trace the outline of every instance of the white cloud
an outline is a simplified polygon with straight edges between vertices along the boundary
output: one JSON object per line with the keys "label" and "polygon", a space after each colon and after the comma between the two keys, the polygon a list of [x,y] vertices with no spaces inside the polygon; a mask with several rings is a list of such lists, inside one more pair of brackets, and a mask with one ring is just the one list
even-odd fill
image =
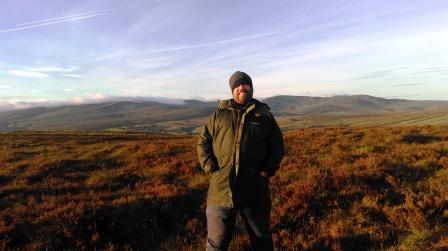
{"label": "white cloud", "polygon": [[[84,96],[74,97],[70,99],[59,99],[43,98],[27,99],[25,102],[22,97],[10,98],[4,98],[7,100],[0,100],[0,112],[11,110],[24,109],[36,107],[54,107],[64,105],[77,105],[91,103],[98,103],[105,102],[109,100],[114,100],[114,97],[106,96],[101,94],[91,93],[86,93]],[[37,91],[36,89],[31,91]]]}
{"label": "white cloud", "polygon": [[53,76],[55,75],[49,75],[50,73],[54,73],[58,74],[59,72],[59,76],[74,78],[81,78],[81,75],[77,74],[73,74],[81,68],[77,66],[61,67],[54,66],[34,67],[28,67],[24,66],[26,67],[21,67],[21,69],[13,69],[8,72],[12,75],[23,77],[38,78],[48,78]]}
{"label": "white cloud", "polygon": [[[152,97],[138,96],[108,96],[103,94],[97,93],[86,93],[83,95],[74,97],[67,99],[38,98],[32,99],[24,99],[24,97],[6,97],[0,100],[0,112],[37,107],[55,107],[65,105],[74,105],[91,104],[118,101],[133,101],[138,102],[143,101],[152,101],[164,103],[169,104],[182,104],[184,99],[179,99],[173,98],[156,96]],[[74,89],[65,89],[65,91],[70,91]]]}
{"label": "white cloud", "polygon": [[81,75],[73,74],[63,74],[60,76],[75,78],[81,78]]}
{"label": "white cloud", "polygon": [[58,102],[50,99],[41,98],[39,99],[34,99],[30,101],[24,101],[19,98],[15,99],[12,99],[5,101],[0,100],[0,112],[7,111],[11,110],[24,109],[40,106],[54,106],[58,104]]}
{"label": "white cloud", "polygon": [[69,103],[78,104],[92,103],[103,102],[110,98],[102,94],[94,93],[85,93],[84,96],[76,97],[72,98],[69,102]]}
{"label": "white cloud", "polygon": [[79,70],[79,67],[77,66],[72,66],[65,68],[52,66],[49,66],[45,67],[30,67],[24,68],[29,71],[40,72],[73,72]]}
{"label": "white cloud", "polygon": [[12,75],[23,77],[38,78],[48,78],[49,76],[49,75],[44,73],[31,71],[20,70],[16,69],[18,70],[11,70],[8,72]]}
{"label": "white cloud", "polygon": [[13,105],[7,102],[3,101],[0,100],[0,112],[1,112],[17,109],[16,106]]}

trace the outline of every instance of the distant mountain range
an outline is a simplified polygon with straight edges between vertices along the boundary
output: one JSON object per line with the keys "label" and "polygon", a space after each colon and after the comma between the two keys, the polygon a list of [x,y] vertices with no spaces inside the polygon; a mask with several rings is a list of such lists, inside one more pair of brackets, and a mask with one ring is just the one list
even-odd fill
{"label": "distant mountain range", "polygon": [[[98,104],[71,105],[56,107],[40,107],[4,112],[0,113],[0,131],[37,130],[133,130],[167,132],[193,132],[195,128],[202,124],[206,117],[216,109],[217,102],[207,102],[196,100],[185,100],[183,104],[167,104],[151,101],[136,102],[132,101],[117,101]],[[416,114],[420,116],[436,113],[444,118],[438,122],[445,120],[444,114],[448,114],[448,101],[422,101],[395,99],[387,99],[363,95],[324,97],[292,96],[280,95],[261,100],[268,104],[274,114],[286,121],[285,118],[300,118],[313,116],[333,118],[339,116],[343,117],[364,116],[388,116],[400,114]],[[306,123],[302,127],[314,126]],[[289,125],[283,124],[284,128]]]}

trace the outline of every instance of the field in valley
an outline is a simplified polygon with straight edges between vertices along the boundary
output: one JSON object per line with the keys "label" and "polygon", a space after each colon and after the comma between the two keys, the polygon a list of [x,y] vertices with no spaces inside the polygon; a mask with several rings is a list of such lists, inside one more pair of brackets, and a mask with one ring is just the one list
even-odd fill
{"label": "field in valley", "polygon": [[[412,112],[389,113],[367,114],[359,114],[355,113],[349,114],[323,114],[285,115],[277,115],[276,118],[282,130],[287,131],[309,128],[345,128],[349,127],[353,128],[362,127],[389,126],[413,126],[436,125],[444,125],[448,124],[448,109],[436,109],[436,110]],[[163,133],[178,134],[193,134],[197,133],[197,128],[205,123],[206,117],[191,119],[166,121],[156,123],[142,124],[112,128],[107,128],[108,131],[139,131]]]}
{"label": "field in valley", "polygon": [[[0,134],[0,249],[32,250],[41,249],[58,250],[69,249],[142,250],[204,250],[206,226],[204,214],[208,176],[199,169],[196,154],[196,137],[187,135],[177,136],[165,134],[110,132],[20,132]],[[409,126],[349,128],[309,128],[284,132],[287,154],[277,175],[271,178],[271,195],[273,203],[272,230],[276,250],[446,250],[448,246],[448,125],[432,126]],[[249,250],[248,238],[240,219],[230,250]]]}

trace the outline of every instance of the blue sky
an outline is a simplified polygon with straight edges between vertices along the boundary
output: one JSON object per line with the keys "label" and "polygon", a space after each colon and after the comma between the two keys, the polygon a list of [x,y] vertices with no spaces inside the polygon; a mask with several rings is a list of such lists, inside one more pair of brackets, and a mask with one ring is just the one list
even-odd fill
{"label": "blue sky", "polygon": [[280,94],[293,95],[324,96],[362,94],[391,98],[448,100],[448,1],[428,0],[393,1],[389,0],[311,1],[244,1],[182,0],[148,1],[98,0],[94,1],[26,0],[3,0],[0,4],[0,110],[47,104],[96,102],[112,98],[131,97],[196,98],[208,99],[229,98],[228,78],[236,70],[243,70],[253,77],[255,97],[267,97]]}

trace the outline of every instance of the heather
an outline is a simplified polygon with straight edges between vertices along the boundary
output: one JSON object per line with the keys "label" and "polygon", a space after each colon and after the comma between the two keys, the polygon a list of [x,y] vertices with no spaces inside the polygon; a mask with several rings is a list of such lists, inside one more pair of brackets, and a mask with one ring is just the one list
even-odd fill
{"label": "heather", "polygon": [[[200,170],[197,160],[194,136],[178,136],[165,134],[110,132],[24,132],[0,134],[0,249],[32,250],[41,249],[60,250],[64,249],[147,250],[203,250],[206,227],[204,212],[208,176]],[[330,128],[310,128],[284,132],[287,154],[277,175],[271,178],[272,216],[272,231],[276,250],[446,250],[448,246],[448,126],[409,126],[403,127]],[[241,221],[239,221],[230,250],[249,250],[248,239]]]}

